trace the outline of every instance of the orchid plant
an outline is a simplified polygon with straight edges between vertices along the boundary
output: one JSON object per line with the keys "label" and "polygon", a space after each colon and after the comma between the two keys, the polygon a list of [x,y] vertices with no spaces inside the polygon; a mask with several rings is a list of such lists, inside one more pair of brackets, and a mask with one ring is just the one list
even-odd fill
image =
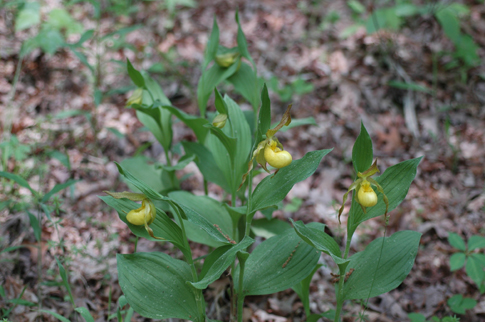
{"label": "orchid plant", "polygon": [[[266,295],[292,288],[299,294],[309,322],[324,318],[340,321],[345,300],[368,299],[396,288],[410,272],[418,249],[420,234],[412,231],[402,231],[374,240],[362,251],[349,256],[352,237],[360,224],[367,220],[387,214],[397,207],[405,197],[416,173],[420,158],[405,161],[390,167],[380,177],[369,178],[379,172],[373,157],[372,141],[363,124],[351,157],[358,178],[345,194],[338,216],[342,214],[349,192],[355,190],[348,215],[346,243],[341,244],[325,232],[325,224],[296,222],[288,223],[271,217],[273,210],[278,208],[294,185],[310,176],[317,170],[322,159],[331,149],[310,151],[296,161],[275,136],[284,127],[291,128],[291,105],[287,109],[278,125],[271,129],[271,107],[267,88],[258,86],[255,64],[248,52],[246,40],[236,13],[238,47],[230,49],[219,46],[219,30],[215,19],[204,58],[203,71],[197,92],[200,116],[190,115],[171,105],[160,86],[148,74],[137,71],[129,61],[127,65],[129,75],[138,88],[127,102],[130,107],[136,109],[138,118],[153,134],[165,150],[167,162],[159,165],[161,178],[171,178],[172,186],[161,191],[141,176],[135,175],[121,164],[117,164],[120,174],[134,192],[109,192],[100,198],[118,212],[119,217],[136,236],[163,243],[170,243],[184,254],[182,259],[162,252],[136,252],[117,255],[119,281],[127,303],[142,316],[154,319],[177,318],[200,322],[221,320],[222,316],[208,316],[203,291],[224,274],[231,276],[227,291],[231,299],[230,321],[242,321],[245,298],[250,295]],[[335,269],[335,309],[327,312],[311,312],[309,292],[312,276],[324,263]],[[204,177],[205,195],[197,195],[180,190],[176,173],[191,162],[195,162]],[[197,141],[180,142],[185,154],[173,164],[172,123],[173,116],[193,130]],[[223,97],[216,88],[224,80],[230,83],[253,105],[253,110],[243,113],[239,105],[227,95]],[[275,173],[264,178],[253,190],[253,177],[261,171],[253,167],[256,161],[267,173],[274,168]],[[192,247],[195,243],[207,245],[211,251],[203,257],[193,258]],[[227,197],[216,200],[208,195],[209,184],[219,185]],[[213,92],[216,114],[207,112],[207,103]],[[257,212],[261,212],[265,218],[252,220]],[[267,239],[255,246],[257,236]]]}

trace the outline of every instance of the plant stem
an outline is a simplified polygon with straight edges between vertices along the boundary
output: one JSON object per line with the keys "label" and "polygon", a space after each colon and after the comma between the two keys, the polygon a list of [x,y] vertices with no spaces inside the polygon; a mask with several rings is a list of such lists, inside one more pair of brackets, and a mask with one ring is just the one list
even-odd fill
{"label": "plant stem", "polygon": [[239,273],[238,289],[237,300],[237,320],[238,322],[242,322],[243,317],[243,313],[244,299],[245,297],[243,293],[243,283],[244,273],[245,261],[239,261],[240,270]]}
{"label": "plant stem", "polygon": [[340,314],[342,309],[343,303],[343,289],[345,277],[345,272],[341,272],[338,286],[337,297],[337,305],[334,322],[339,322],[340,320]]}
{"label": "plant stem", "polygon": [[249,237],[252,219],[252,216],[250,216],[250,212],[252,197],[252,185],[253,173],[252,169],[249,173],[248,178],[248,197],[247,204],[246,217],[246,221],[245,236]]}
{"label": "plant stem", "polygon": [[[170,202],[172,208],[174,213],[177,217],[179,222],[185,244],[185,249],[182,251],[187,262],[191,268],[192,275],[194,283],[198,281],[198,276],[193,259],[192,258],[192,254],[188,240],[186,234],[185,228],[182,217],[177,207],[174,203]],[[199,313],[200,320],[201,322],[205,321],[205,307],[204,309],[202,290],[194,288],[195,298],[196,298],[197,306]]]}

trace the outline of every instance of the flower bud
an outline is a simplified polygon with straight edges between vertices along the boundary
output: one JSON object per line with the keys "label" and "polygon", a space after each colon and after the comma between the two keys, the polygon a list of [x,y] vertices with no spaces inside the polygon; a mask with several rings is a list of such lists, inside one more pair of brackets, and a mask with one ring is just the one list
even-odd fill
{"label": "flower bud", "polygon": [[362,183],[357,195],[358,202],[364,207],[371,207],[375,205],[376,205],[378,200],[377,195],[366,179]]}
{"label": "flower bud", "polygon": [[218,65],[222,67],[226,68],[232,65],[236,60],[239,55],[239,53],[237,52],[232,52],[234,53],[230,53],[220,54],[216,55],[215,60]]}
{"label": "flower bud", "polygon": [[150,225],[154,221],[156,214],[156,209],[152,201],[144,199],[140,208],[132,210],[128,213],[126,217],[127,221],[134,225],[144,225],[146,220],[147,225]]}
{"label": "flower bud", "polygon": [[138,87],[128,99],[126,103],[126,106],[129,106],[133,104],[141,104],[142,102],[143,89]]}
{"label": "flower bud", "polygon": [[272,141],[268,144],[267,144],[264,150],[264,157],[267,163],[273,167],[279,169],[288,166],[292,161],[292,157],[290,153],[277,147],[277,143],[274,141]]}
{"label": "flower bud", "polygon": [[227,114],[218,114],[214,119],[212,123],[212,125],[216,127],[221,129],[225,126],[227,119]]}

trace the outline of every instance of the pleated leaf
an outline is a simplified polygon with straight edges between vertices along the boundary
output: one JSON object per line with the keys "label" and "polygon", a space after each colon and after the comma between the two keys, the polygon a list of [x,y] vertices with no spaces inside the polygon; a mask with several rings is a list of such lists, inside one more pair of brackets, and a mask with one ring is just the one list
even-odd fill
{"label": "pleated leaf", "polygon": [[355,269],[344,285],[344,295],[345,299],[365,299],[377,296],[390,291],[399,286],[409,273],[414,263],[418,250],[421,234],[414,231],[402,231],[394,233],[391,237],[383,237],[376,239],[369,244],[364,251],[354,254],[350,259],[349,269]]}
{"label": "pleated leaf", "polygon": [[[293,229],[289,229],[282,234],[272,237],[266,240],[255,248],[246,261],[243,285],[243,291],[245,295],[262,295],[275,293],[292,287],[308,276],[313,270],[318,261],[320,254],[314,248],[303,242]],[[233,275],[234,281],[234,285],[238,285],[239,271],[239,266]]]}
{"label": "pleated leaf", "polygon": [[290,165],[279,170],[279,172],[275,175],[268,176],[261,181],[253,192],[253,198],[251,204],[251,211],[260,210],[276,204],[284,199],[295,183],[302,181],[306,179],[315,172],[323,157],[331,151],[330,149],[309,152],[301,159],[293,161]]}
{"label": "pleated leaf", "polygon": [[198,314],[196,301],[192,286],[186,282],[193,282],[190,266],[186,262],[175,259],[166,254],[158,252],[151,253],[117,254],[117,263],[120,286],[129,304],[136,312],[145,317],[155,319],[179,318],[194,321],[200,321]]}

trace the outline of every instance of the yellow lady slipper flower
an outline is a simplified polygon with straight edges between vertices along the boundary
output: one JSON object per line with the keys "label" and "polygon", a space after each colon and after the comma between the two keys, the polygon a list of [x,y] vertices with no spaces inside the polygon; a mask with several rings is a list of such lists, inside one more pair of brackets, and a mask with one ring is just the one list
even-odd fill
{"label": "yellow lady slipper flower", "polygon": [[127,221],[134,225],[138,225],[137,226],[146,224],[149,225],[153,222],[156,216],[156,209],[152,201],[148,199],[144,199],[140,208],[132,210],[128,213],[126,217]]}
{"label": "yellow lady slipper flower", "polygon": [[242,182],[239,188],[243,185],[249,172],[253,169],[253,160],[256,159],[256,160],[266,172],[271,173],[267,168],[267,163],[273,167],[278,169],[275,174],[282,168],[288,166],[292,161],[292,157],[290,153],[284,150],[283,146],[274,135],[284,126],[288,126],[291,122],[291,117],[290,112],[292,105],[289,105],[280,122],[274,129],[269,129],[266,133],[266,138],[258,144],[248,165],[248,171],[243,175]]}
{"label": "yellow lady slipper flower", "polygon": [[364,213],[366,213],[366,208],[374,206],[377,204],[378,200],[377,194],[371,186],[371,184],[375,186],[379,192],[383,195],[383,200],[386,206],[385,217],[387,218],[388,209],[389,205],[388,199],[378,182],[369,177],[379,172],[377,165],[377,159],[373,164],[369,169],[362,173],[358,171],[358,179],[352,183],[347,192],[344,194],[342,206],[339,210],[338,218],[340,223],[340,217],[343,211],[345,203],[350,192],[355,189],[357,190],[356,200],[360,205]]}
{"label": "yellow lady slipper flower", "polygon": [[143,194],[139,193],[126,192],[112,192],[106,191],[104,192],[116,199],[120,199],[124,198],[128,199],[132,201],[141,201],[142,203],[140,207],[129,211],[126,216],[126,220],[133,225],[139,226],[143,225],[150,236],[155,239],[164,240],[164,238],[154,236],[153,230],[148,226],[153,223],[156,217],[156,208],[153,202],[149,199]]}
{"label": "yellow lady slipper flower", "polygon": [[291,154],[287,151],[283,150],[279,148],[277,143],[275,140],[271,140],[265,145],[264,152],[264,157],[268,164],[275,168],[279,169],[288,166],[292,162],[292,158]]}
{"label": "yellow lady slipper flower", "polygon": [[215,127],[222,129],[225,125],[228,117],[227,114],[218,114],[213,120],[212,125]]}
{"label": "yellow lady slipper flower", "polygon": [[141,88],[137,88],[128,99],[126,103],[126,106],[129,106],[135,104],[141,104],[142,102],[143,89]]}

